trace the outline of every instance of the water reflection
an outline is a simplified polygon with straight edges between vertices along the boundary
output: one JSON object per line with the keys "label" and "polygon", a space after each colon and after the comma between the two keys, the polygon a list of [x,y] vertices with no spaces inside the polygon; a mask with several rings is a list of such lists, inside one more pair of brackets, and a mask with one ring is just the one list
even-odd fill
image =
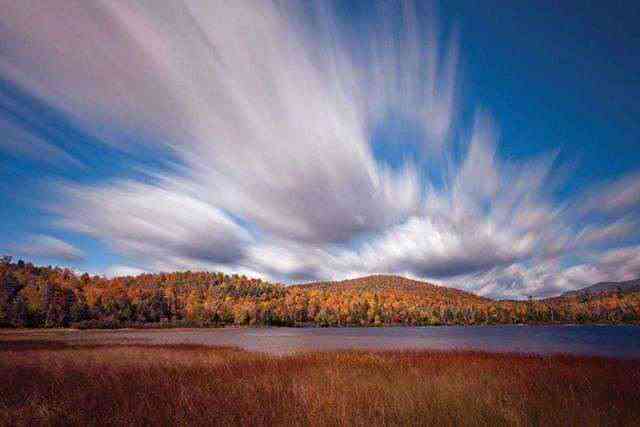
{"label": "water reflection", "polygon": [[629,358],[640,358],[640,326],[496,326],[456,327],[447,327],[336,328],[255,328],[144,330],[103,331],[80,331],[67,333],[66,339],[78,343],[94,342],[172,344],[196,344],[216,346],[223,345],[236,346],[249,350],[281,355],[304,351],[351,349],[377,350],[414,349],[434,349],[438,350],[461,349],[534,353],[546,354],[561,353]]}

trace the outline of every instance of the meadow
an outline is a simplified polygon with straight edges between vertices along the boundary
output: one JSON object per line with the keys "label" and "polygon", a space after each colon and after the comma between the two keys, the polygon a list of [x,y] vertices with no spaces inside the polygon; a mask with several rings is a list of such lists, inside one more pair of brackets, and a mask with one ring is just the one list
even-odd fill
{"label": "meadow", "polygon": [[549,356],[470,352],[398,351],[373,352],[353,351],[301,353],[281,357],[226,347],[127,344],[111,345],[77,345],[61,342],[5,337],[0,345],[0,425],[249,425],[374,426],[383,425],[494,426],[563,425],[586,426],[609,425],[636,425],[640,415],[640,360],[621,360],[591,357]]}

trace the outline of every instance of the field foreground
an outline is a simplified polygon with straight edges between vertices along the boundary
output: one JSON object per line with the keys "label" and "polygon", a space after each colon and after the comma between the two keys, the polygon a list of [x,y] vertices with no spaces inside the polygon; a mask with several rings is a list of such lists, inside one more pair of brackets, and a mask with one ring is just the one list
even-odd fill
{"label": "field foreground", "polygon": [[168,425],[367,425],[635,425],[640,416],[640,361],[560,356],[537,356],[464,352],[431,352],[427,351],[310,353],[281,357],[270,356],[229,348],[136,345],[76,346],[54,341],[0,341],[0,425]]}

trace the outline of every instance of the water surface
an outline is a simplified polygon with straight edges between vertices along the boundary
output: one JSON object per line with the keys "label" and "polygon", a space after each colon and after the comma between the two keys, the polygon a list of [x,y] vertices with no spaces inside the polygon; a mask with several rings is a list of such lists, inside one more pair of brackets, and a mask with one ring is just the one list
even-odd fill
{"label": "water surface", "polygon": [[303,351],[353,349],[373,350],[426,349],[442,350],[465,349],[495,352],[517,352],[547,354],[564,353],[579,355],[592,355],[625,358],[640,358],[640,326],[506,326],[395,327],[375,328],[242,328],[93,331],[66,331],[57,333],[56,338],[75,343],[117,343],[188,344],[236,346],[248,350],[280,355]]}

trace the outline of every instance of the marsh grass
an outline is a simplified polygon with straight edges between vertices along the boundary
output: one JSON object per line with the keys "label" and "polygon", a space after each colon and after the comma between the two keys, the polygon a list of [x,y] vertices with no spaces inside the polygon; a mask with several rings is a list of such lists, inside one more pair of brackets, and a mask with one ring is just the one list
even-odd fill
{"label": "marsh grass", "polygon": [[0,342],[0,425],[7,425],[293,425],[330,426],[427,425],[449,426],[468,425],[637,425],[640,418],[640,362],[597,358],[427,351],[310,353],[281,357],[252,353],[233,348],[216,348],[184,345],[170,346],[129,345],[79,346],[41,341]]}

